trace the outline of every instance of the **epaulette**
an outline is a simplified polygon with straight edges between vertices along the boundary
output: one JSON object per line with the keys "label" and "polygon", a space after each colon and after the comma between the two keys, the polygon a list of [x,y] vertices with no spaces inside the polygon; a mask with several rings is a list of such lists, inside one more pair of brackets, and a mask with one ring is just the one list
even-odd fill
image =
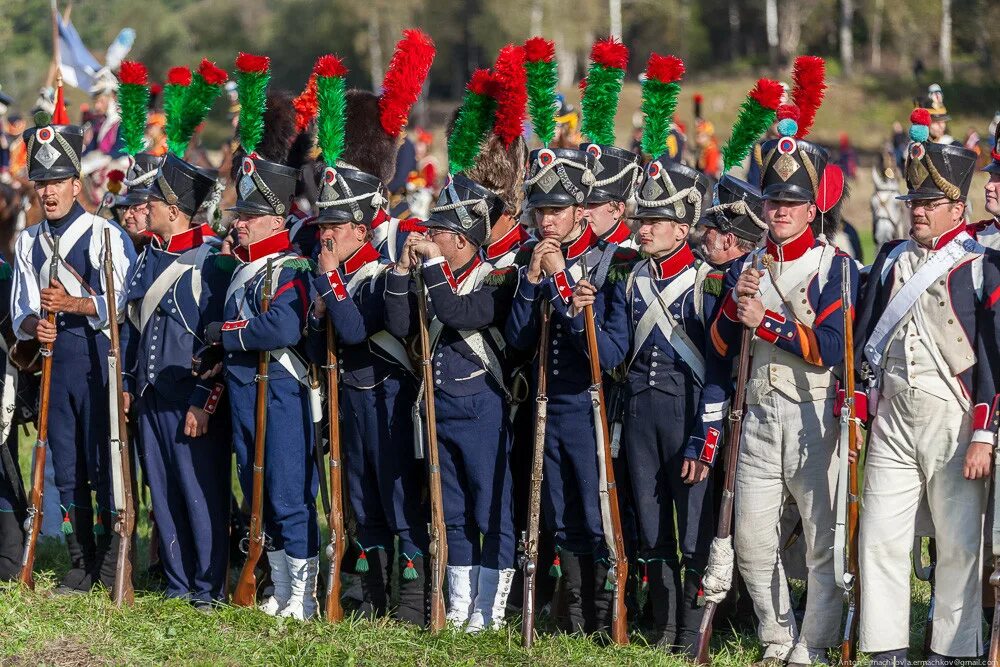
{"label": "epaulette", "polygon": [[12,278],[13,272],[12,265],[7,262],[2,262],[0,265],[0,280],[7,280]]}
{"label": "epaulette", "polygon": [[633,262],[616,262],[611,265],[608,271],[606,279],[607,282],[613,284],[627,280],[633,268]]}
{"label": "epaulette", "polygon": [[703,292],[716,296],[721,296],[723,291],[725,277],[725,273],[717,270],[710,271],[705,277],[703,284]]}
{"label": "epaulette", "polygon": [[237,260],[233,255],[217,253],[212,257],[216,268],[226,273],[230,273],[234,272],[238,264]]}
{"label": "epaulette", "polygon": [[315,269],[315,265],[313,261],[304,257],[300,257],[292,259],[283,262],[281,267],[294,269],[301,272],[313,272]]}
{"label": "epaulette", "polygon": [[483,284],[493,286],[507,286],[517,284],[518,274],[516,267],[510,266],[505,268],[495,269],[488,274],[483,280]]}

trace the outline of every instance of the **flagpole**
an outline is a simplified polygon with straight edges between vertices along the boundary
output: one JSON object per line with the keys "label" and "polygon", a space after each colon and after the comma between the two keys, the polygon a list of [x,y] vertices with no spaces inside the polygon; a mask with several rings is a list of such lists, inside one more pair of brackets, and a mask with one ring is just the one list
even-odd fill
{"label": "flagpole", "polygon": [[[46,87],[52,87],[56,79],[59,74],[61,59],[59,39],[58,17],[59,13],[57,4],[58,0],[51,0],[52,43],[53,43],[52,49],[53,59],[46,82]],[[60,80],[61,76],[58,76]]]}

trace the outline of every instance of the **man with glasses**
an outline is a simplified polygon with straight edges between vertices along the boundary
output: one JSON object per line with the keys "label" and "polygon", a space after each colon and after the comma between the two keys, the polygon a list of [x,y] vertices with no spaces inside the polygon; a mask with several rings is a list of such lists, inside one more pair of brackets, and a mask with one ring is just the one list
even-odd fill
{"label": "man with glasses", "polygon": [[[755,606],[765,655],[759,665],[793,665],[827,664],[826,649],[839,644],[842,593],[835,583],[833,556],[834,526],[833,500],[838,471],[837,432],[833,409],[836,390],[835,368],[843,361],[845,320],[842,310],[842,273],[846,266],[852,299],[858,282],[856,267],[833,248],[815,239],[809,225],[817,214],[816,199],[828,157],[825,149],[794,137],[795,126],[786,124],[784,137],[764,142],[761,184],[767,233],[765,246],[731,267],[726,276],[723,301],[709,334],[717,354],[730,360],[737,354],[744,327],[755,332],[746,393],[747,406],[736,486],[735,548],[739,568]],[[779,523],[790,495],[801,512],[808,570],[808,600],[801,629],[797,627],[790,603],[788,583],[782,562]]]}
{"label": "man with glasses", "polygon": [[862,378],[870,378],[869,413],[874,415],[870,425],[860,529],[860,575],[862,583],[860,649],[873,654],[872,665],[905,664],[910,635],[910,554],[918,505],[926,498],[933,521],[937,550],[934,632],[927,665],[953,664],[953,658],[970,658],[983,654],[980,571],[984,514],[997,427],[996,328],[998,270],[990,254],[971,238],[964,223],[966,198],[977,160],[974,151],[928,141],[929,114],[921,108],[913,113],[906,167],[908,194],[902,196],[910,216],[910,239],[885,244],[872,267],[857,322],[857,364]]}

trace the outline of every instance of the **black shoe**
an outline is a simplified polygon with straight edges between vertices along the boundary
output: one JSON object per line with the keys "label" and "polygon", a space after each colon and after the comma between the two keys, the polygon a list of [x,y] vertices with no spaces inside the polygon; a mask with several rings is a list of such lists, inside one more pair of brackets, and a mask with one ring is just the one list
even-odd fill
{"label": "black shoe", "polygon": [[216,602],[204,600],[192,600],[191,603],[192,608],[200,613],[208,615],[213,614],[217,611],[217,607]]}
{"label": "black shoe", "polygon": [[701,575],[692,568],[688,567],[685,572],[683,587],[683,592],[680,603],[679,622],[676,644],[680,651],[692,659],[696,658],[698,638],[702,619],[704,612],[704,599],[701,587]]}
{"label": "black shoe", "polygon": [[[585,633],[584,598],[584,582],[589,586],[590,582],[584,579],[582,569],[583,565],[582,558],[564,549],[559,552],[561,572],[561,602],[565,615],[561,620],[559,630],[568,634]],[[592,563],[589,556],[584,557]]]}
{"label": "black shoe", "polygon": [[429,615],[427,582],[429,578],[426,574],[423,555],[409,558],[404,554],[400,559],[399,596],[399,604],[395,612],[395,617],[399,620],[423,628],[427,628]]}
{"label": "black shoe", "polygon": [[[365,618],[373,618],[387,615],[389,603],[389,594],[391,582],[391,567],[392,560],[385,549],[378,547],[365,551],[358,551],[359,558],[354,568],[360,579],[361,596],[362,601],[358,612]],[[360,558],[363,553],[365,558]]]}
{"label": "black shoe", "polygon": [[676,646],[678,630],[678,610],[680,594],[680,575],[676,558],[669,560],[658,558],[652,558],[647,561],[648,583],[648,597],[657,639],[657,648],[672,653]]}
{"label": "black shoe", "polygon": [[[591,601],[589,606],[591,610],[588,616],[587,631],[592,634],[606,633],[610,630],[612,611],[614,603],[614,593],[613,586],[608,578],[610,569],[609,563],[605,560],[592,561],[588,560],[584,562],[593,562],[592,568],[588,578],[585,571],[585,584],[591,587]],[[585,606],[585,614],[588,607]]]}
{"label": "black shoe", "polygon": [[96,545],[94,535],[93,511],[88,508],[73,507],[64,514],[63,525],[68,527],[64,529],[65,540],[70,559],[70,569],[64,577],[56,591],[57,595],[75,592],[89,592],[93,586],[94,578]]}

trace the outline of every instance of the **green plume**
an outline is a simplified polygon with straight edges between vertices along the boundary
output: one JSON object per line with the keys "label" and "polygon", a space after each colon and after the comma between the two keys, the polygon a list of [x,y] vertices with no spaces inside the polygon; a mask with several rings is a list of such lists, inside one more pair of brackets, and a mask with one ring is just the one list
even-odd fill
{"label": "green plume", "polygon": [[529,111],[535,133],[544,148],[548,146],[554,138],[555,126],[555,113],[557,76],[557,63],[553,61],[543,61],[526,62]]}
{"label": "green plume", "polygon": [[593,64],[587,74],[586,85],[581,104],[583,119],[581,129],[584,135],[594,143],[604,145],[615,145],[615,116],[617,112],[618,102],[624,79],[624,70]]}
{"label": "green plume", "polygon": [[264,111],[266,107],[266,99],[267,89],[270,77],[270,70],[266,69],[262,71],[248,71],[238,70],[237,89],[240,106],[240,113],[238,130],[241,146],[247,154],[253,153],[260,142],[264,132]]}
{"label": "green plume", "polygon": [[642,150],[656,159],[666,150],[667,139],[671,130],[672,120],[677,104],[677,99],[680,92],[680,84],[676,82],[665,83],[654,79],[647,79],[642,88],[642,108],[645,118],[642,139]]}
{"label": "green plume", "polygon": [[176,125],[173,138],[168,131],[168,149],[180,158],[184,155],[195,130],[202,123],[222,91],[222,87],[226,79],[226,73],[204,59],[199,71],[195,73],[181,100],[175,106]]}
{"label": "green plume", "polygon": [[760,138],[775,121],[776,113],[783,91],[780,83],[765,79],[760,79],[743,103],[729,139],[722,149],[724,172],[741,163],[747,155],[755,142]]}
{"label": "green plume", "polygon": [[448,138],[449,171],[454,174],[472,167],[479,152],[483,141],[493,125],[493,117],[497,104],[496,100],[489,93],[493,82],[490,73],[485,70],[476,70],[469,83],[451,133]]}
{"label": "green plume", "polygon": [[325,163],[330,166],[334,166],[345,148],[345,115],[346,103],[345,92],[346,88],[344,76],[317,76],[318,115],[317,120],[317,140]]}
{"label": "green plume", "polygon": [[133,156],[141,152],[145,146],[145,133],[150,92],[147,85],[121,83],[119,87],[117,98],[121,115],[120,134],[124,144],[124,149],[127,154]]}

